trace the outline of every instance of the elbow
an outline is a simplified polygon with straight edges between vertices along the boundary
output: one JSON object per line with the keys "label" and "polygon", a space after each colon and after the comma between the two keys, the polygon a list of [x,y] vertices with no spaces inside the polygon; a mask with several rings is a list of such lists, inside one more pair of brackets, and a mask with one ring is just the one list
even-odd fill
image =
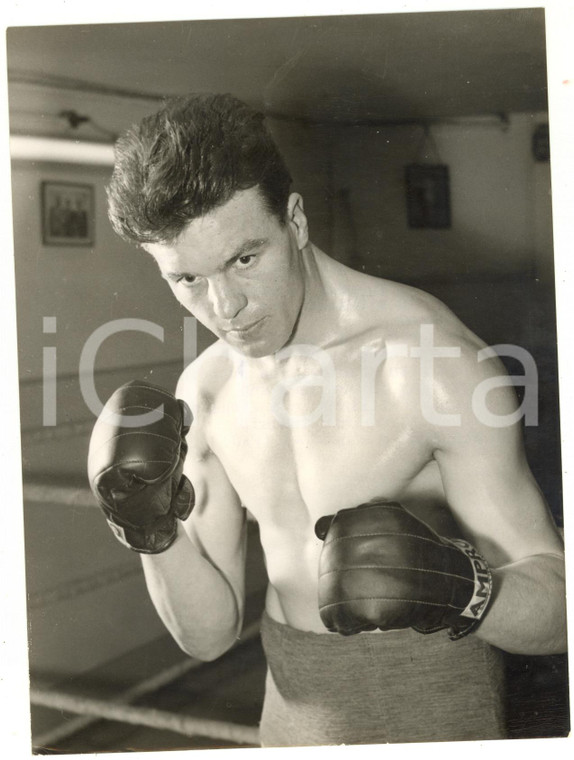
{"label": "elbow", "polygon": [[177,639],[175,639],[179,647],[185,654],[194,659],[204,662],[212,662],[216,660],[231,648],[231,644],[227,646],[215,647],[211,645],[207,646],[198,645],[197,642],[190,643]]}
{"label": "elbow", "polygon": [[186,655],[202,662],[212,662],[216,660],[228,651],[235,643],[237,637],[235,629],[232,631],[219,631],[211,635],[207,635],[200,637],[190,637],[181,632],[176,632],[172,631],[172,636],[179,647]]}

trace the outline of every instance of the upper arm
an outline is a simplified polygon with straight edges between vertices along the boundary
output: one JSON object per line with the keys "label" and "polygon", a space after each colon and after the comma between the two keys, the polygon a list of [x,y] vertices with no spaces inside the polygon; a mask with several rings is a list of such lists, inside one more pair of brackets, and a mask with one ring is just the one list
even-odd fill
{"label": "upper arm", "polygon": [[246,544],[247,527],[245,510],[222,465],[209,446],[205,436],[205,421],[206,409],[202,407],[201,394],[196,391],[194,374],[186,371],[177,386],[176,396],[187,402],[193,412],[193,421],[187,437],[188,450],[184,466],[184,473],[193,485],[195,496],[195,506],[183,526],[190,539],[201,553],[220,573],[232,589],[240,616],[243,615]]}
{"label": "upper arm", "polygon": [[[434,425],[432,431],[434,456],[439,466],[448,504],[466,536],[476,545],[494,567],[538,554],[562,554],[562,542],[543,496],[530,470],[526,456],[516,394],[508,384],[507,375],[501,362],[497,358],[478,362],[475,345],[464,347],[461,357],[453,362],[456,372],[443,369],[437,376],[437,405],[441,403],[460,416],[460,424],[447,426]],[[486,382],[484,389],[492,383],[492,389],[484,396],[490,415],[481,413],[481,405],[475,402],[482,397],[479,385]]]}

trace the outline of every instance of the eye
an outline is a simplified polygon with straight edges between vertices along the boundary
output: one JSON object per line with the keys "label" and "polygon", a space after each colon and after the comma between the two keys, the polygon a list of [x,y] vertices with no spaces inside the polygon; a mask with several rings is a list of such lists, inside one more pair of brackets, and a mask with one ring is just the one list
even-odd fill
{"label": "eye", "polygon": [[197,281],[197,277],[193,275],[182,275],[182,276],[178,278],[176,282],[179,284],[181,283],[187,285],[192,285],[196,283]]}
{"label": "eye", "polygon": [[236,261],[236,263],[240,269],[244,269],[250,266],[255,258],[255,254],[248,254],[239,257]]}

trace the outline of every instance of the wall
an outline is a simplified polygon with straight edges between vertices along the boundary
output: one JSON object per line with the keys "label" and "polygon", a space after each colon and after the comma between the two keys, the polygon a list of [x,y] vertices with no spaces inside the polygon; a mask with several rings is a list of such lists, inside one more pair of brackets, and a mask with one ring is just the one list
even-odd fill
{"label": "wall", "polygon": [[[535,125],[548,119],[546,114],[511,114],[507,123],[488,118],[433,125],[426,141],[420,126],[356,127],[333,134],[334,182],[336,189],[347,188],[356,237],[355,251],[347,251],[346,256],[358,255],[369,271],[392,278],[444,278],[459,275],[512,274],[530,272],[539,265],[546,265],[551,251],[537,249],[536,226],[545,223],[535,213],[538,200],[536,186],[545,180],[536,176],[537,165],[532,154],[531,143]],[[409,229],[407,225],[404,166],[413,163],[443,163],[449,165],[452,227],[444,230]]]}
{"label": "wall", "polygon": [[[105,188],[110,172],[108,168],[18,162],[13,168],[14,231],[20,358],[20,370],[23,378],[39,378],[42,373],[42,345],[56,345],[58,349],[58,372],[64,374],[77,373],[81,349],[92,332],[106,321],[128,317],[153,319],[166,329],[165,344],[141,333],[121,333],[103,345],[97,359],[97,370],[120,365],[164,362],[181,355],[181,315],[166,284],[158,278],[155,265],[149,256],[139,249],[123,243],[112,231],[105,213]],[[40,183],[47,180],[87,183],[93,186],[95,193],[95,245],[88,247],[42,245],[40,214]],[[43,336],[41,319],[45,316],[57,316],[58,330],[54,337]]]}

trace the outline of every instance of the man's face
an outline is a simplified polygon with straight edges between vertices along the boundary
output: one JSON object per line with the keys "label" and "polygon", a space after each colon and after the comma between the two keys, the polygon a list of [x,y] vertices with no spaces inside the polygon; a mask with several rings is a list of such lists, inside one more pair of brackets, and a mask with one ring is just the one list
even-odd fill
{"label": "man's face", "polygon": [[256,358],[270,355],[281,349],[291,338],[303,302],[304,286],[301,250],[307,243],[307,228],[300,197],[294,194],[290,196],[286,224],[282,225],[266,208],[258,190],[253,188],[236,193],[227,203],[202,217],[192,221],[174,244],[148,244],[144,247],[152,254],[178,301],[206,327],[231,346],[245,355]]}

